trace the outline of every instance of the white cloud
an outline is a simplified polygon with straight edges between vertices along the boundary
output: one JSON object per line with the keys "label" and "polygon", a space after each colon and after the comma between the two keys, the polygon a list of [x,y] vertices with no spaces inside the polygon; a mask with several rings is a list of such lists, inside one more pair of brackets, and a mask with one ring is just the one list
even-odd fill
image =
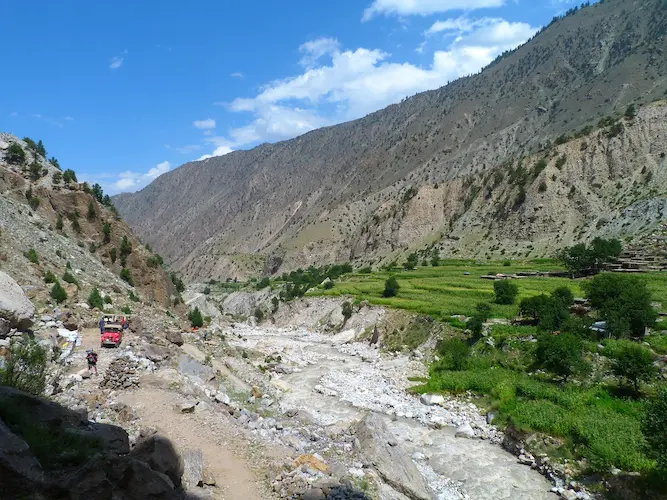
{"label": "white cloud", "polygon": [[246,77],[245,76],[243,73],[239,72],[238,72],[231,73],[230,77],[242,79]]}
{"label": "white cloud", "polygon": [[165,144],[165,148],[172,150],[174,150],[182,154],[188,154],[194,151],[201,149],[201,145],[197,144],[187,145],[179,147],[173,147],[167,144]]}
{"label": "white cloud", "polygon": [[109,69],[114,70],[115,70],[121,67],[124,61],[124,57],[120,56],[117,56],[112,58],[110,64]]}
{"label": "white cloud", "polygon": [[270,82],[256,95],[250,98],[239,98],[228,104],[217,103],[234,112],[251,114],[251,121],[247,125],[230,130],[226,137],[208,137],[210,143],[234,149],[262,142],[290,138],[320,127],[360,117],[419,92],[440,87],[462,76],[473,74],[488,64],[498,55],[523,43],[538,30],[525,23],[514,23],[498,18],[484,18],[475,20],[460,18],[435,24],[427,31],[431,34],[456,35],[444,50],[434,52],[430,64],[426,67],[391,60],[391,55],[381,50],[362,48],[344,51],[334,39],[318,39],[301,46],[301,53],[317,55],[316,66],[305,67],[303,74]]}
{"label": "white cloud", "polygon": [[455,10],[473,10],[482,8],[497,7],[504,5],[504,0],[374,0],[371,6],[366,9],[363,14],[362,21],[367,21],[378,15],[397,15],[401,16],[416,15],[428,15]]}
{"label": "white cloud", "polygon": [[211,129],[215,128],[216,124],[215,120],[210,118],[202,120],[197,120],[193,122],[193,126],[197,128],[202,130]]}
{"label": "white cloud", "polygon": [[316,63],[320,58],[326,55],[330,55],[338,51],[340,45],[337,39],[333,38],[322,37],[320,38],[306,42],[299,47],[299,50],[303,55],[300,61],[300,64],[305,67],[310,67]]}
{"label": "white cloud", "polygon": [[93,178],[84,178],[89,182],[100,182],[106,192],[112,195],[122,192],[134,192],[144,187],[161,175],[169,171],[172,167],[169,161],[164,161],[151,168],[143,174],[138,172],[128,170],[115,175],[97,175],[97,181]]}

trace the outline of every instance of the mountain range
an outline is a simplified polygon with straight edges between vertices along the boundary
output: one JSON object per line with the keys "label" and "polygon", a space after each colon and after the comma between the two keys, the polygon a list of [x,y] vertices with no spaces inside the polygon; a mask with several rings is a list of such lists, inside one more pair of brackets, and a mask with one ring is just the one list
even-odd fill
{"label": "mountain range", "polygon": [[414,251],[446,257],[536,257],[550,255],[563,246],[602,235],[637,240],[661,223],[667,199],[667,54],[667,0],[608,0],[574,10],[553,22],[520,48],[502,56],[476,75],[462,78],[436,90],[421,93],[358,120],[316,130],[297,138],[186,164],[165,174],[139,192],[115,196],[113,202],[130,226],[188,280],[238,278],[334,262],[354,261],[360,265],[379,265]]}

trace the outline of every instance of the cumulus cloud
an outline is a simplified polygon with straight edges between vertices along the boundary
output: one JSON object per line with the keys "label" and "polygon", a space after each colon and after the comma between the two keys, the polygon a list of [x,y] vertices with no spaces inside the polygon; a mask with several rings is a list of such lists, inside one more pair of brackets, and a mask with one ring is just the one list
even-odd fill
{"label": "cumulus cloud", "polygon": [[364,10],[362,21],[367,21],[378,15],[396,15],[400,16],[419,15],[430,15],[455,10],[471,10],[483,8],[499,7],[505,4],[504,0],[374,0],[370,7]]}
{"label": "cumulus cloud", "polygon": [[151,168],[147,172],[142,173],[129,170],[121,172],[115,176],[107,175],[98,176],[99,180],[85,178],[89,182],[98,182],[103,186],[104,190],[110,194],[117,194],[121,192],[133,192],[143,188],[158,177],[171,169],[172,165],[168,161],[164,161]]}
{"label": "cumulus cloud", "polygon": [[215,128],[217,122],[213,119],[209,118],[207,119],[201,120],[197,120],[193,122],[193,126],[197,128],[202,130],[211,129]]}
{"label": "cumulus cloud", "polygon": [[225,105],[232,112],[248,114],[252,117],[247,125],[230,130],[226,137],[207,138],[222,152],[262,142],[290,138],[320,127],[360,117],[419,92],[440,87],[462,76],[476,73],[504,51],[515,48],[533,35],[538,29],[524,23],[512,23],[500,18],[470,19],[464,17],[433,24],[426,33],[429,43],[439,36],[451,38],[445,49],[434,51],[430,64],[426,67],[391,60],[391,55],[381,50],[364,48],[344,50],[335,39],[319,38],[300,46],[301,58],[310,57],[301,74],[267,83],[254,97],[237,99]]}

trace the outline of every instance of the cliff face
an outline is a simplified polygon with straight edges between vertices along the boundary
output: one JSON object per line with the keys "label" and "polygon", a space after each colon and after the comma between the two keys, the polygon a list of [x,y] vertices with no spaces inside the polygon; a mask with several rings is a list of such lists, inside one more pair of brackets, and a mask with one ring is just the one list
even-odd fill
{"label": "cliff face", "polygon": [[[667,87],[667,2],[663,0],[607,1],[581,10],[553,24],[529,42],[476,75],[418,95],[359,120],[311,132],[298,138],[185,165],[164,175],[139,193],[117,196],[114,201],[129,224],[189,279],[225,278],[262,272],[268,259],[282,258],[281,270],[351,259],[377,262],[397,253],[438,243],[446,256],[521,251],[550,249],[593,234],[589,226],[593,222],[596,231],[633,235],[640,229],[630,224],[622,229],[595,219],[617,217],[620,209],[662,192],[659,151],[665,138],[659,122],[664,110],[661,104],[649,105],[664,97]],[[563,134],[573,134],[609,115],[618,121],[632,102],[640,111],[636,120],[621,119],[613,134],[594,131],[583,150],[581,141],[550,147]],[[533,164],[546,154],[550,166],[534,179],[524,179],[525,203],[509,202],[518,195],[518,181],[494,180],[492,193],[488,192],[490,177],[510,174],[508,165]],[[626,185],[621,173],[634,176],[637,186]],[[566,163],[556,168],[554,154],[566,155]],[[652,170],[654,178],[641,177]],[[548,235],[558,229],[559,238]]]}

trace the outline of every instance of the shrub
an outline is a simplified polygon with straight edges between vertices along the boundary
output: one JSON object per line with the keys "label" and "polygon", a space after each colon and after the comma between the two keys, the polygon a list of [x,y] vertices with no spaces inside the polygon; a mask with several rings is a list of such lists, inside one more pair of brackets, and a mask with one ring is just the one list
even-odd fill
{"label": "shrub", "polygon": [[170,278],[176,289],[178,293],[182,293],[185,289],[185,286],[183,282],[176,274],[176,273],[172,272],[170,276]]}
{"label": "shrub", "polygon": [[57,218],[56,224],[55,226],[56,230],[62,230],[64,225],[62,215],[59,214]]}
{"label": "shrub", "polygon": [[372,268],[371,266],[368,266],[361,268],[357,271],[361,274],[371,274],[372,272]]}
{"label": "shrub", "polygon": [[533,171],[533,177],[538,177],[541,172],[548,166],[546,159],[542,158],[535,164]]}
{"label": "shrub", "polygon": [[607,130],[606,134],[608,138],[613,138],[617,136],[622,132],[624,128],[622,123],[620,122],[616,122]]}
{"label": "shrub", "polygon": [[541,181],[538,187],[538,191],[542,193],[547,191],[547,186],[546,182],[542,181]]}
{"label": "shrub", "polygon": [[104,298],[104,302],[107,304],[112,304],[113,302],[113,301],[110,295],[106,295]]}
{"label": "shrub", "polygon": [[96,243],[92,242],[89,245],[89,249],[90,253],[95,253],[97,249]]}
{"label": "shrub", "polygon": [[519,206],[523,204],[524,203],[526,198],[526,194],[525,190],[523,186],[520,186],[519,191],[515,200],[515,206]]}
{"label": "shrub", "polygon": [[477,314],[470,318],[466,324],[467,327],[475,337],[479,337],[483,332],[483,328],[484,320],[482,316]]}
{"label": "shrub", "polygon": [[103,311],[104,301],[99,291],[96,286],[90,293],[87,300],[88,305],[92,308],[96,308]]}
{"label": "shrub", "polygon": [[559,157],[556,162],[555,165],[558,170],[561,170],[564,165],[566,164],[566,159],[567,161],[566,155],[563,155]]}
{"label": "shrub", "polygon": [[514,303],[516,298],[518,294],[518,286],[508,280],[501,280],[499,281],[495,281],[494,284],[495,302],[498,304],[510,305]]}
{"label": "shrub", "polygon": [[439,365],[442,369],[454,371],[461,371],[467,368],[470,356],[470,346],[463,340],[456,338],[452,338],[440,343],[438,350],[441,357]]}
{"label": "shrub", "polygon": [[44,275],[44,279],[45,283],[49,284],[54,283],[58,280],[57,279],[56,277],[51,271],[47,270]]}
{"label": "shrub", "polygon": [[476,311],[476,315],[482,318],[482,321],[486,321],[490,317],[492,309],[491,305],[486,303],[478,303],[475,307]]}
{"label": "shrub", "polygon": [[127,282],[130,286],[134,286],[134,282],[131,273],[128,268],[124,267],[121,270],[120,274],[120,278]]}
{"label": "shrub", "polygon": [[351,317],[353,313],[353,309],[352,305],[349,301],[345,301],[342,305],[342,314],[346,322],[350,317]]}
{"label": "shrub", "polygon": [[649,448],[649,453],[656,459],[658,468],[662,472],[667,473],[667,418],[664,417],[667,415],[667,387],[662,387],[654,398],[648,403],[642,425],[642,430]]}
{"label": "shrub", "polygon": [[636,108],[634,104],[630,104],[626,109],[626,110],[624,115],[627,119],[632,120],[636,117]]}
{"label": "shrub", "polygon": [[621,380],[625,379],[633,385],[635,393],[639,394],[639,383],[642,381],[649,382],[654,376],[657,370],[653,363],[653,355],[649,350],[638,344],[626,340],[614,354],[612,365],[612,373]]}
{"label": "shrub", "polygon": [[30,248],[24,255],[30,262],[35,264],[39,264],[39,258],[37,253],[35,249],[34,248]]}
{"label": "shrub", "polygon": [[97,213],[95,208],[95,204],[93,200],[90,200],[88,205],[87,218],[90,221],[94,221],[97,217]]}
{"label": "shrub", "polygon": [[6,151],[5,159],[9,164],[18,165],[22,165],[25,163],[26,157],[25,153],[23,149],[20,145],[16,143],[12,143]]}
{"label": "shrub", "polygon": [[148,267],[155,268],[157,268],[161,266],[164,262],[161,256],[157,254],[154,254],[147,259],[147,263]]}
{"label": "shrub", "polygon": [[74,182],[78,182],[76,175],[74,171],[70,169],[66,169],[63,173],[63,181],[68,184]]}
{"label": "shrub", "polygon": [[506,267],[512,266],[511,265],[511,260],[504,260],[503,262],[503,266]]}
{"label": "shrub", "polygon": [[67,298],[67,294],[65,290],[57,280],[53,286],[50,293],[51,297],[56,303],[60,303],[64,302]]}
{"label": "shrub", "polygon": [[112,264],[117,260],[117,249],[114,247],[110,249],[109,254]]}
{"label": "shrub", "polygon": [[44,390],[46,383],[47,359],[47,352],[45,348],[34,340],[25,337],[20,340],[11,343],[8,354],[6,355],[4,367],[0,371],[1,380],[2,384],[8,386],[36,395],[40,395]]}
{"label": "shrub", "polygon": [[192,327],[200,328],[204,324],[202,315],[198,307],[193,308],[195,309],[189,311],[188,315],[188,319],[190,322]]}
{"label": "shrub", "polygon": [[68,271],[70,270],[66,270],[66,271],[62,277],[63,281],[67,282],[68,283],[73,284],[78,286],[78,280]]}
{"label": "shrub", "polygon": [[384,297],[392,297],[396,296],[400,287],[396,278],[393,276],[386,280],[384,289],[383,294]]}
{"label": "shrub", "polygon": [[264,313],[260,307],[256,307],[253,313],[253,316],[256,318],[257,322],[262,322],[264,318]]}
{"label": "shrub", "polygon": [[120,308],[120,311],[127,315],[133,314],[129,306],[124,306]]}
{"label": "shrub", "polygon": [[413,270],[418,264],[418,256],[414,253],[412,253],[408,255],[408,256],[405,263],[404,262],[403,267],[407,270]]}
{"label": "shrub", "polygon": [[[48,159],[49,163],[59,170],[61,169],[61,168],[57,159],[58,158],[52,157]],[[59,172],[58,174],[61,176],[61,175]],[[60,182],[60,180],[57,181]],[[54,176],[55,178],[55,173]]]}
{"label": "shrub", "polygon": [[564,135],[559,136],[554,142],[555,145],[561,145],[567,143],[571,138],[566,134],[562,134]]}
{"label": "shrub", "polygon": [[258,290],[264,289],[270,285],[270,280],[268,277],[264,277],[256,284],[255,288]]}
{"label": "shrub", "polygon": [[335,284],[332,280],[327,280],[329,281],[325,281],[323,287],[328,290],[334,288]]}
{"label": "shrub", "polygon": [[138,296],[131,290],[129,291],[128,297],[131,301],[136,302],[140,302],[140,300]]}
{"label": "shrub", "polygon": [[80,233],[81,231],[81,227],[77,217],[72,220],[72,228],[76,233]]}
{"label": "shrub", "polygon": [[125,258],[132,253],[132,247],[131,243],[127,237],[128,236],[123,236],[120,247],[120,254],[121,258],[125,257]]}
{"label": "shrub", "polygon": [[111,237],[111,226],[109,222],[105,222],[103,226],[103,244],[107,244],[110,243]]}
{"label": "shrub", "polygon": [[211,291],[210,286],[209,288],[208,286],[204,288],[203,293],[205,295],[210,295]]}
{"label": "shrub", "polygon": [[271,309],[272,314],[274,314],[278,311],[279,305],[279,300],[278,298],[274,296],[271,300],[272,306],[272,311]]}
{"label": "shrub", "polygon": [[582,285],[586,292],[592,306],[599,311],[600,315],[607,323],[607,329],[610,335],[618,338],[630,336],[643,336],[647,327],[652,327],[657,319],[657,313],[651,304],[651,293],[647,287],[646,282],[639,277],[609,273],[599,275]]}
{"label": "shrub", "polygon": [[103,203],[104,199],[104,195],[102,187],[97,183],[96,183],[92,185],[91,193],[92,195],[98,202]]}
{"label": "shrub", "polygon": [[37,181],[41,176],[42,169],[40,164],[36,162],[34,162],[30,164],[29,169],[30,176],[33,181]]}
{"label": "shrub", "polygon": [[536,363],[543,369],[563,378],[563,381],[567,381],[570,376],[587,373],[590,367],[583,357],[583,345],[582,340],[569,333],[563,333],[558,335],[548,334],[542,334],[538,339],[536,354]]}

